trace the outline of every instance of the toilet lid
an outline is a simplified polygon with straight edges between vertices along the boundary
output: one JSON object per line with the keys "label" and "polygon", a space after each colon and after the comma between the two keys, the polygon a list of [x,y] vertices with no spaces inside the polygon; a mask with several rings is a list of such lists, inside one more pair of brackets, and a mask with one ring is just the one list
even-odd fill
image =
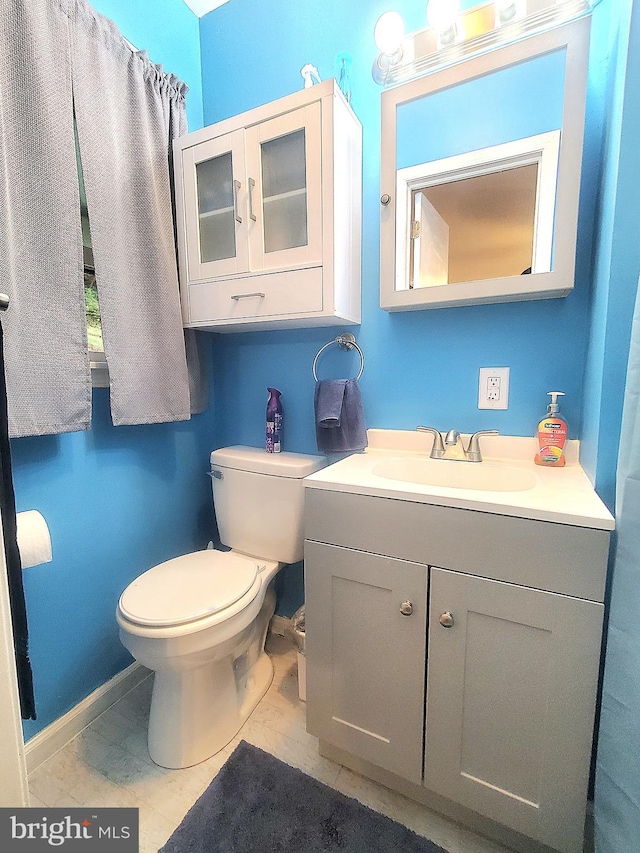
{"label": "toilet lid", "polygon": [[215,550],[204,550],[169,560],[150,569],[131,582],[121,596],[119,604],[121,613],[130,621],[140,624],[158,626],[179,625],[197,620],[229,607],[247,593],[254,583],[259,569],[258,563],[249,557]]}

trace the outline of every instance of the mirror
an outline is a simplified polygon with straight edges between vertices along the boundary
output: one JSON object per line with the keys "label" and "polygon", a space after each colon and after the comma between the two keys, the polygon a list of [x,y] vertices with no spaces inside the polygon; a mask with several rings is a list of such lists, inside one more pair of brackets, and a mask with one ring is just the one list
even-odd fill
{"label": "mirror", "polygon": [[544,272],[552,270],[553,229],[560,133],[556,131],[457,156],[397,170],[396,263],[397,281],[410,289]]}
{"label": "mirror", "polygon": [[564,296],[573,288],[578,204],[586,88],[589,18],[584,18],[385,91],[382,96],[381,195],[381,307],[391,311]]}

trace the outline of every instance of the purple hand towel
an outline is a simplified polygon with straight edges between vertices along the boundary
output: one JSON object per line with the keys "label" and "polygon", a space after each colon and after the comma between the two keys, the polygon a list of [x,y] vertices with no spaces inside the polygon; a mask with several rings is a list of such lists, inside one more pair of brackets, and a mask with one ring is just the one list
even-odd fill
{"label": "purple hand towel", "polygon": [[[354,452],[363,450],[368,444],[360,390],[356,378],[347,380],[326,380],[317,382],[315,390],[314,402],[316,421],[316,436],[318,450],[325,453]],[[342,403],[338,412],[337,408],[338,402]]]}

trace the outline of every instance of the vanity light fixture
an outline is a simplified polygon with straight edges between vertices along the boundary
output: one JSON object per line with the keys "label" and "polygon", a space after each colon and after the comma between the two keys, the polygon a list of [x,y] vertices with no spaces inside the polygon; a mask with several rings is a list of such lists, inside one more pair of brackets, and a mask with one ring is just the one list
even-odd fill
{"label": "vanity light fixture", "polygon": [[384,87],[403,83],[460,61],[557,26],[589,13],[600,0],[483,0],[475,6],[460,11],[460,0],[428,0],[426,11],[428,26],[405,34],[402,19],[397,12],[387,12],[377,20],[374,35],[379,54],[374,62],[372,74],[375,81]]}
{"label": "vanity light fixture", "polygon": [[373,65],[372,74],[375,81],[380,84],[384,85],[391,69],[401,63],[404,57],[402,45],[405,34],[405,27],[404,22],[400,14],[394,11],[387,11],[377,20],[374,30],[374,39],[379,53]]}

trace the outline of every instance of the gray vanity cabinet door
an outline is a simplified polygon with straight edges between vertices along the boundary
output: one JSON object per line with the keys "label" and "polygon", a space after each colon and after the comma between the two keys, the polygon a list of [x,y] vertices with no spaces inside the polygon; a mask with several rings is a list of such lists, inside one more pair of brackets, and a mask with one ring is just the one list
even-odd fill
{"label": "gray vanity cabinet door", "polygon": [[565,853],[578,853],[582,847],[603,609],[598,603],[434,568],[431,572],[425,766],[425,785],[430,789]]}
{"label": "gray vanity cabinet door", "polygon": [[323,740],[418,784],[422,782],[422,745],[423,741],[426,626],[427,566],[339,547],[306,541],[305,550],[307,698],[307,730]]}

